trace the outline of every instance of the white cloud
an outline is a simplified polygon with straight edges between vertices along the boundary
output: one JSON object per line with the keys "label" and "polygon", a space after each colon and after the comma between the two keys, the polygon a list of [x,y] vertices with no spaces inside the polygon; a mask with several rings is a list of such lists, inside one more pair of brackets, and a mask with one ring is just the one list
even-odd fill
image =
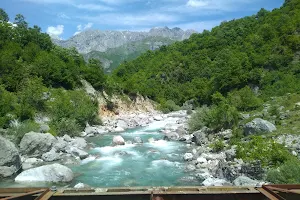
{"label": "white cloud", "polygon": [[[160,11],[163,12],[167,12],[180,14],[197,16],[212,15],[225,12],[230,12],[240,10],[242,7],[251,3],[253,3],[252,4],[260,0],[187,0],[185,4],[179,3],[168,3],[166,6],[160,7]],[[167,1],[169,0],[165,0],[163,1]]]}
{"label": "white cloud", "polygon": [[207,1],[193,0],[189,0],[186,5],[192,7],[203,7],[208,5],[208,2]]}
{"label": "white cloud", "polygon": [[116,13],[105,13],[95,16],[83,16],[79,17],[79,18],[84,20],[93,22],[97,24],[107,25],[120,26],[155,26],[158,24],[165,24],[172,23],[176,22],[180,20],[180,17],[175,15],[158,13],[139,13],[135,14],[127,13],[120,14]]}
{"label": "white cloud", "polygon": [[77,26],[77,31],[72,35],[74,36],[82,32],[83,31],[90,29],[93,25],[94,24],[90,22],[84,25],[80,24]]}
{"label": "white cloud", "polygon": [[72,0],[23,0],[21,1],[34,3],[41,4],[71,4],[72,2]]}
{"label": "white cloud", "polygon": [[220,24],[223,20],[210,20],[212,21],[206,21],[192,22],[182,23],[180,24],[176,24],[172,26],[170,26],[170,28],[177,27],[179,27],[184,30],[192,29],[198,31],[198,32],[202,32],[204,30],[210,30],[214,27]]}
{"label": "white cloud", "polygon": [[53,38],[58,39],[62,39],[59,37],[63,34],[64,30],[64,25],[57,25],[56,27],[54,26],[49,26],[47,29],[47,33]]}
{"label": "white cloud", "polygon": [[111,5],[119,5],[133,3],[141,1],[141,2],[144,0],[98,0],[101,2]]}
{"label": "white cloud", "polygon": [[62,19],[71,19],[69,16],[64,13],[58,13],[57,16]]}
{"label": "white cloud", "polygon": [[84,30],[89,29],[93,26],[93,23],[90,22],[88,23],[84,26]]}
{"label": "white cloud", "polygon": [[92,10],[97,11],[111,11],[115,9],[112,8],[107,6],[96,4],[81,4],[77,5],[75,4],[74,6],[80,9]]}

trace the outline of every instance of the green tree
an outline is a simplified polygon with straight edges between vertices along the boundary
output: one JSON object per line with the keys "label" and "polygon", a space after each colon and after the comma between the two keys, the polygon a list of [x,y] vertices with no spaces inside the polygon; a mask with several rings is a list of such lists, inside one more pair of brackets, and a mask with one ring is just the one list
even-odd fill
{"label": "green tree", "polygon": [[15,17],[14,23],[18,25],[18,27],[23,28],[28,28],[28,24],[25,20],[25,17],[21,14],[17,14]]}
{"label": "green tree", "polygon": [[7,13],[6,13],[4,9],[0,8],[0,21],[7,22],[9,21],[9,17]]}

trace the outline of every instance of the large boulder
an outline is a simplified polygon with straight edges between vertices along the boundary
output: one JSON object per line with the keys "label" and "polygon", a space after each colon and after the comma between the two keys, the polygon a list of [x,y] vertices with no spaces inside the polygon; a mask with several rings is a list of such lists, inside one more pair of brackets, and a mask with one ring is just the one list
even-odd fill
{"label": "large boulder", "polygon": [[60,151],[65,152],[67,145],[68,147],[68,142],[65,141],[62,137],[58,137],[56,142],[53,146],[53,150],[54,149],[58,152]]}
{"label": "large boulder", "polygon": [[50,164],[52,165],[47,165],[35,168],[34,168],[24,171],[15,178],[16,183],[17,182],[56,182],[54,183],[61,182],[71,182],[74,176],[72,170],[65,166],[58,164]]}
{"label": "large boulder", "polygon": [[43,134],[45,133],[28,132],[30,133],[26,133],[22,139],[20,145],[20,150],[21,154],[35,157],[39,157],[43,154],[51,150],[52,146],[56,143],[56,140],[54,136],[49,133]]}
{"label": "large boulder", "polygon": [[118,120],[116,124],[117,127],[121,127],[123,129],[127,129],[128,127],[128,123],[123,120]]}
{"label": "large boulder", "polygon": [[180,138],[178,133],[174,132],[166,132],[165,135],[164,139],[167,140],[176,141],[180,140],[178,139]]}
{"label": "large boulder", "polygon": [[76,157],[79,157],[80,159],[84,159],[88,157],[89,155],[88,153],[82,150],[75,147],[70,147],[66,149],[67,153],[69,153]]}
{"label": "large boulder", "polygon": [[198,131],[193,133],[193,143],[194,141],[197,145],[201,146],[207,144],[209,141],[207,135],[208,137],[208,130],[205,126],[204,128]]}
{"label": "large boulder", "polygon": [[113,139],[113,145],[125,145],[125,141],[123,137],[121,136],[114,136]]}
{"label": "large boulder", "polygon": [[270,122],[262,119],[261,118],[257,118],[244,125],[244,131],[245,135],[249,135],[261,133],[268,133],[272,132],[276,130],[276,126]]}
{"label": "large boulder", "polygon": [[233,183],[236,186],[257,186],[259,183],[259,181],[253,180],[248,177],[244,176],[240,176],[234,180]]}
{"label": "large boulder", "polygon": [[43,160],[41,159],[35,158],[31,158],[25,159],[24,157],[24,160],[22,162],[22,169],[25,170],[36,167],[37,165],[41,165],[43,162]]}
{"label": "large boulder", "polygon": [[0,178],[4,177],[8,177],[12,175],[18,171],[21,167],[21,160],[19,155],[18,150],[14,144],[8,140],[0,136]]}
{"label": "large boulder", "polygon": [[47,162],[50,162],[55,161],[60,159],[60,154],[55,151],[55,149],[51,149],[49,152],[45,153],[42,155],[42,159]]}
{"label": "large boulder", "polygon": [[83,138],[75,137],[77,138],[73,139],[70,143],[70,146],[76,147],[80,149],[85,149],[87,147],[87,143],[85,139]]}

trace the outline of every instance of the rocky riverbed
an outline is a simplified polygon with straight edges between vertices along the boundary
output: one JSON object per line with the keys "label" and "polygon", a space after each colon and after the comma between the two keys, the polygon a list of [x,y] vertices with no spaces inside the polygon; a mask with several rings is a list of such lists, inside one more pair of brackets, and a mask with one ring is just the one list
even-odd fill
{"label": "rocky riverbed", "polygon": [[[1,159],[0,176],[7,177],[6,181],[1,181],[0,186],[31,185],[38,181],[46,185],[60,182],[62,186],[88,187],[87,185],[94,187],[125,186],[146,186],[197,185],[213,186],[230,185],[259,185],[263,183],[264,171],[259,163],[248,163],[236,158],[236,151],[235,146],[223,151],[215,152],[212,146],[218,138],[223,138],[226,147],[232,135],[232,130],[224,130],[214,134],[206,127],[192,134],[188,133],[187,121],[190,117],[185,110],[166,114],[162,114],[158,112],[138,113],[132,113],[126,116],[106,118],[103,126],[87,126],[81,137],[72,138],[67,135],[63,137],[55,137],[48,133],[27,133],[22,139],[18,148],[4,138],[0,138],[1,147],[0,154]],[[257,128],[266,126],[260,125],[265,122],[257,119],[244,127],[252,130],[248,133],[250,134]]]}

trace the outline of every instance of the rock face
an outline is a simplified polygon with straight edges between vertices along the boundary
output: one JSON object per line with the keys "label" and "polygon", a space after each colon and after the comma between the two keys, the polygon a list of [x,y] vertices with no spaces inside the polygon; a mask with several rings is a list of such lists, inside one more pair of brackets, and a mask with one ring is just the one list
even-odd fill
{"label": "rock face", "polygon": [[123,137],[121,136],[114,136],[113,139],[113,145],[125,145],[125,141]]}
{"label": "rock face", "polygon": [[34,168],[24,171],[15,178],[16,183],[17,182],[57,182],[70,182],[73,178],[74,176],[72,170],[67,167],[64,166],[59,164],[53,164],[51,165],[47,165],[35,168]]}
{"label": "rock face", "polygon": [[193,140],[196,144],[200,146],[208,143],[208,139],[207,135],[208,135],[206,130],[208,129],[205,126],[204,128],[198,131],[193,133],[194,138],[193,139]]}
{"label": "rock face", "polygon": [[88,30],[74,36],[68,40],[62,41],[64,40],[54,40],[55,43],[63,47],[69,48],[70,47],[75,47],[79,52],[84,54],[88,53],[92,51],[97,51],[104,52],[109,49],[119,47],[125,44],[132,43],[130,42],[140,41],[150,37],[160,37],[169,38],[173,40],[181,40],[188,39],[191,35],[197,31],[190,30],[184,31],[179,28],[168,29],[170,28],[166,27],[162,28],[154,28],[147,32],[118,31],[108,31],[92,30]]}
{"label": "rock face", "polygon": [[42,156],[42,154],[47,152],[51,150],[52,147],[56,140],[54,136],[53,136],[49,133],[43,134],[45,133],[40,133],[30,132],[26,134],[25,135],[22,139],[20,145],[20,150],[21,154],[26,155],[38,157]]}
{"label": "rock face", "polygon": [[12,175],[18,171],[21,167],[21,162],[18,150],[13,143],[6,139],[0,136],[0,178],[3,177],[8,177]]}
{"label": "rock face", "polygon": [[[180,41],[189,38],[191,34],[195,33],[195,31],[191,30],[184,31],[178,28],[169,29],[165,27],[163,28],[154,28],[147,32],[116,31],[111,31],[89,30],[83,32],[76,35],[68,40],[54,40],[54,42],[60,46],[68,48],[71,47],[75,47],[80,53],[84,54],[84,58],[87,60],[92,58],[97,59],[101,61],[104,69],[108,72],[115,68],[123,61],[135,58],[148,50],[155,50],[159,48],[164,45],[166,46],[171,44],[176,41]],[[116,60],[115,55],[119,55]]]}
{"label": "rock face", "polygon": [[276,129],[275,125],[271,123],[268,121],[264,120],[260,118],[257,118],[252,121],[244,125],[244,131],[245,135],[250,135],[260,133],[269,133],[275,131]]}

